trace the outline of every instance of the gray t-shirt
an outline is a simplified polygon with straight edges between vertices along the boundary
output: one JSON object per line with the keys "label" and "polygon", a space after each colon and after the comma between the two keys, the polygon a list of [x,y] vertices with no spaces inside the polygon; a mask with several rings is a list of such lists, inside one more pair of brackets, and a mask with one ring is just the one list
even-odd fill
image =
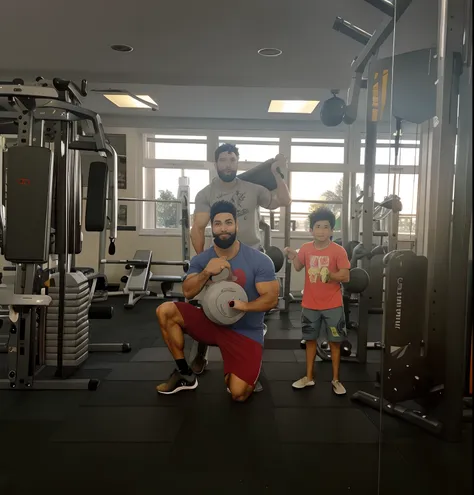
{"label": "gray t-shirt", "polygon": [[243,243],[249,246],[257,248],[261,244],[259,232],[259,207],[268,208],[272,201],[272,195],[270,191],[262,186],[241,180],[236,177],[234,186],[230,188],[221,188],[222,183],[219,179],[215,179],[207,186],[197,193],[195,200],[195,213],[210,213],[210,209],[213,204],[218,201],[228,201],[233,203],[237,209],[238,231],[238,239]]}

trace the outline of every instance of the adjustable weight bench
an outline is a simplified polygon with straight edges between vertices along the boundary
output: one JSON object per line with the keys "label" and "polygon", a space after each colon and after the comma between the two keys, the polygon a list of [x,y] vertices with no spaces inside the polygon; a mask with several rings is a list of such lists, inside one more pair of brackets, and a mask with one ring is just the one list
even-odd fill
{"label": "adjustable weight bench", "polygon": [[152,296],[156,298],[157,295],[148,289],[149,282],[161,282],[161,287],[164,299],[173,299],[184,300],[183,294],[174,294],[171,292],[175,283],[182,283],[186,275],[171,276],[173,275],[153,275],[151,272],[151,265],[178,266],[182,266],[185,273],[189,267],[189,261],[152,261],[152,251],[148,250],[138,250],[132,259],[126,260],[102,260],[103,263],[116,264],[124,264],[127,270],[131,270],[129,275],[121,278],[125,285],[123,290],[115,292],[109,292],[109,296],[122,295],[128,295],[128,302],[123,306],[127,309],[132,309],[141,298]]}
{"label": "adjustable weight bench", "polygon": [[182,283],[187,275],[178,276],[160,275],[152,275],[149,280],[153,282],[161,282],[161,288],[164,299],[177,299],[180,301],[185,301],[184,295],[180,294],[173,293],[172,290],[175,283]]}

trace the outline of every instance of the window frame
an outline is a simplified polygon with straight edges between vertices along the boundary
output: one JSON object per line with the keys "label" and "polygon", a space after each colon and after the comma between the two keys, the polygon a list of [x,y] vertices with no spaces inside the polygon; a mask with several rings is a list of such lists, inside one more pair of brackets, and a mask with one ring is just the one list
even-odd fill
{"label": "window frame", "polygon": [[[291,145],[304,146],[323,146],[338,147],[345,146],[344,163],[300,163],[288,161],[288,172],[310,172],[354,174],[364,172],[364,166],[359,163],[360,151],[364,135],[360,126],[353,126],[349,128],[342,128],[337,130],[312,132],[308,131],[254,131],[250,130],[242,131],[231,130],[175,129],[142,129],[138,131],[141,135],[140,153],[137,162],[143,166],[137,166],[137,184],[143,184],[143,170],[157,168],[209,170],[211,182],[216,176],[213,155],[215,149],[218,145],[220,136],[225,137],[243,138],[229,141],[244,144],[262,144],[279,145],[279,152],[290,158]],[[145,154],[149,135],[179,135],[188,136],[207,135],[208,156],[212,161],[196,161],[147,158]],[[143,229],[143,208],[137,208],[139,215],[138,229],[139,235],[181,236],[181,229]],[[419,173],[419,166],[400,166],[376,165],[374,173],[398,173],[410,175]],[[272,231],[272,237],[279,239],[284,239],[285,209],[280,214],[279,230]],[[295,142],[291,139],[344,139],[344,143],[330,142]],[[310,239],[310,233],[299,231],[290,231],[291,239]],[[260,163],[241,161],[239,165],[239,171],[249,170]],[[399,234],[399,240],[414,240],[414,236]],[[419,137],[411,134],[403,137],[409,140],[419,139]],[[245,140],[245,137],[262,138],[263,141]],[[411,144],[406,147],[418,147],[421,154],[421,144]],[[265,141],[265,138],[279,138],[279,142],[271,141]],[[170,142],[188,142],[170,138]],[[205,142],[190,139],[189,142],[201,143]],[[344,194],[348,195],[349,187],[345,187]],[[388,143],[378,145],[384,147],[389,147]],[[350,215],[351,204],[347,204]],[[205,235],[210,236],[209,227]],[[191,218],[194,210],[190,210]],[[345,180],[345,185],[350,182]],[[385,139],[383,135],[379,139]]]}

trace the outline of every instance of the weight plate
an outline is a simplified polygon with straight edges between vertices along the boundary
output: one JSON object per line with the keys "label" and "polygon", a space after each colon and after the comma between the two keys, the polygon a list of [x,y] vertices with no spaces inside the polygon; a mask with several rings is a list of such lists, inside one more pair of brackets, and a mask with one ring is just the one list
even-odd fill
{"label": "weight plate", "polygon": [[273,261],[275,269],[275,272],[279,272],[283,266],[285,261],[285,258],[283,253],[278,247],[274,246],[270,246],[266,251],[266,253],[270,258]]}
{"label": "weight plate", "polygon": [[235,283],[225,281],[210,285],[206,290],[201,302],[203,310],[207,317],[216,324],[223,325],[231,325],[235,323],[243,317],[245,313],[234,309],[229,306],[230,301],[238,300],[248,302],[247,295],[242,287]]}
{"label": "weight plate", "polygon": [[229,269],[228,268],[224,268],[220,273],[211,277],[212,282],[217,283],[217,282],[226,281],[229,279],[230,273]]}

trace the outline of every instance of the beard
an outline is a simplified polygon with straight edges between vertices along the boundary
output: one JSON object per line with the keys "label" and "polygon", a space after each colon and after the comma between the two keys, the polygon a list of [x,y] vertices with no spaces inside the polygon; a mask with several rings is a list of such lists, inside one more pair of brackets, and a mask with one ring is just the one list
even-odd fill
{"label": "beard", "polygon": [[237,174],[237,171],[232,171],[229,173],[225,173],[218,170],[217,169],[217,173],[220,179],[225,182],[232,182],[235,178]]}
{"label": "beard", "polygon": [[220,238],[220,236],[218,235],[213,234],[213,238],[215,245],[221,249],[227,249],[231,247],[234,243],[236,239],[236,233],[232,233],[234,234],[230,234],[228,238],[224,239]]}

